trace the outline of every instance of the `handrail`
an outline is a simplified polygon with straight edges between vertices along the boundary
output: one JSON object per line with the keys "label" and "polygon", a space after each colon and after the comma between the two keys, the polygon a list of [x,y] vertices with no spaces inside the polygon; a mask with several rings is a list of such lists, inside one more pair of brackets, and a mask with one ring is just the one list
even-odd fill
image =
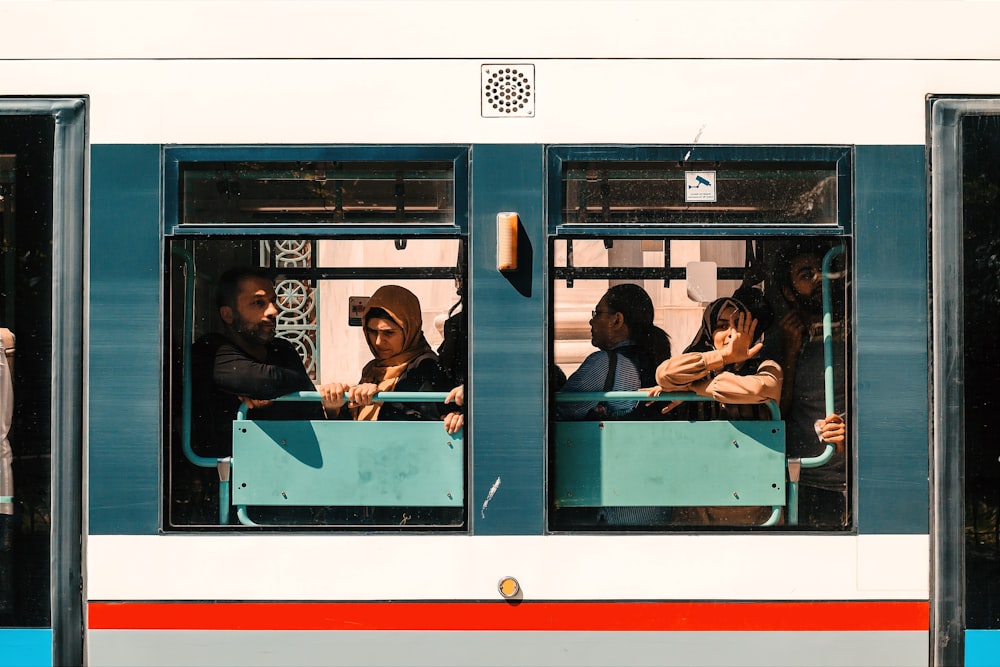
{"label": "handrail", "polygon": [[[824,386],[826,415],[833,414],[835,409],[835,397],[833,383],[832,319],[832,300],[830,282],[832,276],[830,266],[833,258],[843,253],[845,249],[843,245],[832,247],[825,255],[822,262],[823,340],[824,348]],[[833,456],[835,452],[835,446],[831,443],[827,443],[822,453],[813,457],[800,458],[801,468],[814,468],[826,464]]]}
{"label": "handrail", "polygon": [[[555,394],[555,402],[630,401],[645,401],[654,402],[677,401],[686,401],[715,402],[714,398],[697,394],[692,392],[678,392],[662,393],[657,396],[650,396],[642,391],[610,391],[606,392],[559,392]],[[780,420],[780,410],[776,401],[769,400],[759,405],[766,405],[769,409],[774,420]]]}
{"label": "handrail", "polygon": [[202,467],[217,468],[218,458],[203,457],[194,452],[191,442],[191,429],[192,395],[190,337],[192,336],[193,322],[195,267],[193,255],[187,249],[175,244],[171,249],[173,254],[181,258],[185,266],[185,293],[183,315],[183,332],[184,340],[182,348],[182,413],[181,442],[184,455],[192,464]]}
{"label": "handrail", "polygon": [[[443,403],[450,392],[410,392],[378,392],[373,395],[373,402],[392,402]],[[322,400],[321,394],[316,391],[299,391],[290,393],[277,397],[271,400],[282,402],[318,402]],[[237,413],[237,420],[246,420],[248,409],[246,405],[241,403]],[[346,392],[342,397],[346,402],[348,398]]]}

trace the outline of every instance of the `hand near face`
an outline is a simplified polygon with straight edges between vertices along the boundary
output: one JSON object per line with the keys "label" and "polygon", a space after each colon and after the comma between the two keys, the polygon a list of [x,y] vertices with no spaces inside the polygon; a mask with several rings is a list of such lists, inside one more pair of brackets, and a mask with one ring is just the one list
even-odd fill
{"label": "hand near face", "polygon": [[800,352],[805,335],[806,329],[806,324],[800,314],[797,310],[790,310],[781,320],[779,323],[783,336],[785,350],[791,354],[796,355]]}
{"label": "hand near face", "polygon": [[763,347],[763,342],[759,342],[751,347],[758,321],[745,313],[740,313],[727,331],[720,350],[726,365],[740,363],[753,357],[760,352]]}

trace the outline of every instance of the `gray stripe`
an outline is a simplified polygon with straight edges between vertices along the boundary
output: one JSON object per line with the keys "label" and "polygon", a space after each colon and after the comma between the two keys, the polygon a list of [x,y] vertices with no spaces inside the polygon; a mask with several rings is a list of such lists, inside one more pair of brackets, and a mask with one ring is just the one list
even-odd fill
{"label": "gray stripe", "polygon": [[901,632],[471,632],[391,631],[340,632],[316,631],[91,631],[88,636],[90,666],[129,667],[199,665],[253,667],[269,665],[338,666],[496,667],[500,665],[624,667],[842,667],[853,664],[868,667],[927,666],[928,656],[928,632]]}

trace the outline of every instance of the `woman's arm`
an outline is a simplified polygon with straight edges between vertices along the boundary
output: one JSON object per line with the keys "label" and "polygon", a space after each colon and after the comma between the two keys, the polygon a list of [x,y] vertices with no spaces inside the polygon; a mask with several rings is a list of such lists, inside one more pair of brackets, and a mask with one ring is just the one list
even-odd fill
{"label": "woman's arm", "polygon": [[717,349],[705,352],[694,352],[682,354],[671,358],[660,364],[656,371],[657,384],[665,391],[689,391],[694,383],[707,377],[711,371],[723,368],[723,356]]}
{"label": "woman's arm", "polygon": [[721,373],[709,381],[694,385],[690,388],[700,395],[709,396],[722,403],[737,404],[757,404],[780,399],[783,376],[781,366],[772,360],[764,360],[760,365],[756,374],[744,376],[729,372]]}

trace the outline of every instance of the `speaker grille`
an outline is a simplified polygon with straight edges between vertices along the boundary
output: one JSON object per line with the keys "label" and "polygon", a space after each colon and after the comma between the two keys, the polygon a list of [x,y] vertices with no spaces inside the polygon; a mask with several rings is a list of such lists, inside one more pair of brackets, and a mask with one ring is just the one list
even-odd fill
{"label": "speaker grille", "polygon": [[482,92],[482,116],[487,118],[492,117],[533,117],[535,107],[534,64],[486,64],[481,66]]}

